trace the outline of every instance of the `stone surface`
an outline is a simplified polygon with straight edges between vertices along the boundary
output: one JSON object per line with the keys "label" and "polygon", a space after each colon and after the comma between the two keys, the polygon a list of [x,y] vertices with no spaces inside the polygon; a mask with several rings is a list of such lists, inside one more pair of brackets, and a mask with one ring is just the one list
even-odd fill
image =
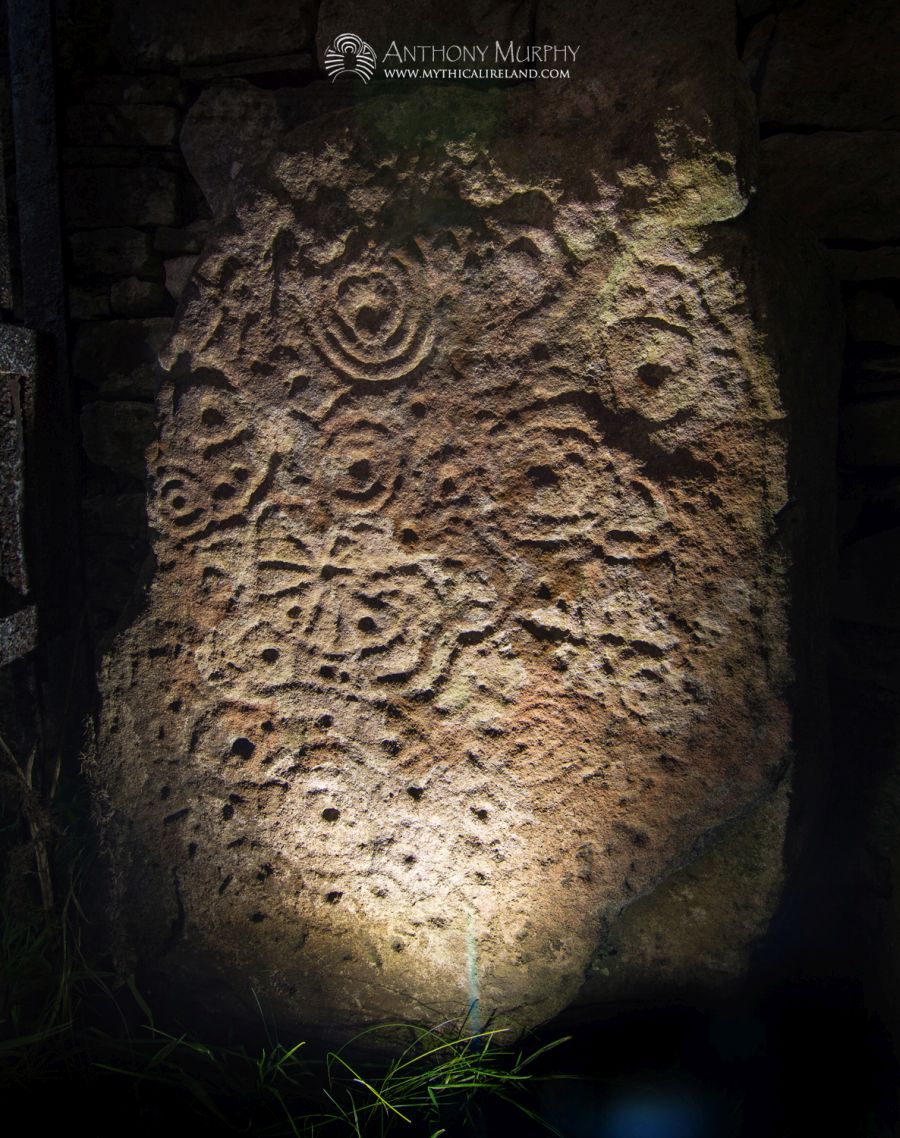
{"label": "stone surface", "polygon": [[31,376],[37,365],[38,347],[38,335],[32,329],[20,326],[0,323],[0,372],[22,376]]}
{"label": "stone surface", "polygon": [[[148,157],[146,149],[137,146],[112,145],[108,146],[68,146],[63,149],[63,164],[66,169],[90,167],[129,167],[136,168],[145,164]],[[160,168],[171,162],[170,151],[158,150],[154,157],[158,159]]]}
{"label": "stone surface", "polygon": [[0,186],[0,307],[10,310],[13,306],[13,300],[10,228],[9,224],[6,182],[7,180],[6,163],[8,159],[0,154],[0,176],[3,180]]}
{"label": "stone surface", "polygon": [[118,106],[122,104],[169,104],[181,107],[185,99],[184,85],[176,76],[164,74],[136,75],[106,75],[98,77],[84,93],[85,102]]}
{"label": "stone surface", "polygon": [[[352,5],[350,0],[328,0],[320,8],[316,39],[319,61],[338,33],[351,29],[375,47],[379,60],[391,43],[480,44],[493,53],[495,43],[527,44],[533,34],[537,43],[573,44],[579,50],[571,81],[550,81],[542,97],[550,104],[579,90],[579,132],[600,121],[609,155],[630,157],[628,181],[635,195],[668,195],[669,216],[696,223],[730,217],[741,211],[755,179],[756,126],[753,102],[733,50],[736,32],[733,5],[715,0],[693,0],[677,5],[636,6],[628,0],[608,0],[599,11],[556,0],[494,4],[482,0],[452,7],[434,0],[385,7]],[[259,158],[260,139],[270,137],[277,123],[284,129],[377,94],[384,71],[379,64],[372,83],[328,81],[276,94],[239,82],[207,89],[193,106],[182,130],[181,145],[189,167],[215,214],[226,207],[231,182],[245,161]],[[412,88],[412,97],[431,88],[424,80]]]}
{"label": "stone surface", "polygon": [[[735,199],[749,191],[756,179],[757,123],[753,101],[734,49],[737,34],[735,4],[706,0],[636,4],[631,0],[606,0],[601,4],[575,4],[568,0],[536,0],[534,41],[538,44],[579,43],[580,50],[571,75],[582,90],[590,90],[596,113],[610,137],[614,150],[628,155],[637,187],[646,178],[643,193],[680,192],[684,197],[682,211],[690,203],[689,188],[704,187],[696,221],[707,219],[717,197],[720,220],[736,214]],[[559,81],[542,80],[543,98],[553,101],[560,93]]]}
{"label": "stone surface", "polygon": [[179,222],[179,180],[176,174],[153,167],[131,168],[72,168],[68,172],[65,184],[65,212],[67,226],[71,229],[81,229],[162,225],[173,226]]}
{"label": "stone surface", "polygon": [[153,237],[154,247],[158,253],[165,257],[171,257],[191,254],[195,256],[200,252],[210,227],[208,221],[199,221],[181,229],[175,229],[164,227],[157,229]]}
{"label": "stone surface", "polygon": [[76,377],[97,390],[106,398],[153,398],[163,376],[158,360],[158,352],[171,328],[171,319],[162,317],[143,320],[120,320],[99,322],[82,325],[79,329],[74,344],[72,362]]}
{"label": "stone surface", "polygon": [[745,976],[752,950],[765,933],[781,893],[785,871],[783,841],[789,803],[786,785],[744,819],[713,838],[696,860],[671,875],[654,892],[630,905],[613,925],[592,960],[591,976],[579,997],[580,1005],[634,1000],[720,988]]}
{"label": "stone surface", "polygon": [[315,4],[310,0],[217,0],[197,0],[187,5],[180,0],[155,0],[150,4],[129,0],[117,0],[113,25],[113,45],[120,62],[127,68],[152,68],[168,64],[198,64],[212,61],[297,52],[310,45],[315,26]]}
{"label": "stone surface", "polygon": [[751,29],[746,40],[742,56],[742,65],[754,91],[758,91],[761,80],[762,70],[776,24],[775,14],[769,13],[758,20]]}
{"label": "stone surface", "polygon": [[180,146],[191,174],[202,190],[213,213],[219,212],[228,200],[233,181],[244,163],[259,156],[260,140],[278,137],[285,124],[277,98],[270,92],[256,88],[241,79],[211,86],[200,95],[187,116],[180,137]]}
{"label": "stone surface", "polygon": [[[861,400],[873,397],[882,397],[900,391],[900,352],[878,345],[866,344],[862,355],[856,354],[845,366],[844,381],[845,389],[848,399]],[[852,418],[853,412],[848,412]]]}
{"label": "stone surface", "polygon": [[826,131],[809,134],[784,133],[771,136],[762,142],[760,160],[760,193],[770,209],[790,214],[820,238],[871,242],[900,241],[900,212],[895,208],[900,192],[900,132],[868,130],[859,133]]}
{"label": "stone surface", "polygon": [[175,299],[180,299],[192,272],[197,260],[196,256],[187,255],[170,259],[165,262],[166,288],[169,294]]}
{"label": "stone surface", "polygon": [[846,464],[865,466],[900,466],[900,399],[882,398],[847,405],[842,411],[839,447],[839,459]]}
{"label": "stone surface", "polygon": [[295,81],[300,77],[313,78],[317,70],[316,60],[310,52],[273,56],[212,65],[183,67],[181,73],[186,79],[205,81],[220,79],[252,77],[256,79],[264,78],[267,83],[282,78],[286,81]]}
{"label": "stone surface", "polygon": [[179,112],[175,107],[167,105],[125,105],[115,106],[84,105],[69,108],[66,117],[66,140],[69,145],[78,147],[129,146],[166,147],[174,144],[179,126]]}
{"label": "stone surface", "polygon": [[272,139],[293,127],[321,116],[354,106],[359,100],[359,90],[352,85],[317,82],[296,90],[290,88],[274,91],[262,89],[240,78],[213,84],[204,90],[188,111],[180,136],[180,146],[189,169],[214,214],[227,208],[237,176],[244,165],[259,160],[263,140]]}
{"label": "stone surface", "polygon": [[[478,1016],[527,1027],[552,1015],[576,995],[603,928],[695,854],[704,837],[771,797],[790,758],[787,550],[781,534],[796,532],[811,557],[820,539],[801,520],[825,498],[813,474],[789,476],[785,418],[812,436],[829,398],[818,369],[778,363],[762,348],[778,307],[767,299],[746,229],[708,225],[742,211],[743,169],[704,138],[674,137],[648,168],[621,149],[622,121],[605,133],[601,95],[589,86],[556,92],[423,90],[412,99],[379,98],[299,128],[236,179],[233,216],[215,228],[185,293],[168,347],[149,507],[157,567],[145,611],[120,637],[104,666],[101,747],[93,775],[111,809],[108,828],[123,923],[139,930],[141,953],[176,983],[205,978],[246,994],[251,986],[276,1017],[329,1026],[397,1017],[443,1021],[478,1001]],[[801,352],[818,352],[826,309],[813,286],[788,279],[789,338],[803,328]]]}
{"label": "stone surface", "polygon": [[0,618],[0,668],[29,653],[37,645],[38,631],[37,613],[35,606],[29,606],[12,614]]}
{"label": "stone surface", "polygon": [[143,481],[146,475],[144,452],[154,434],[154,408],[148,404],[125,401],[108,402],[97,401],[85,404],[81,414],[82,445],[89,459],[96,464]]}
{"label": "stone surface", "polygon": [[29,587],[25,541],[24,514],[25,490],[24,441],[24,410],[25,396],[22,377],[3,373],[0,377],[0,523],[0,577],[5,584],[21,596],[27,595]]}
{"label": "stone surface", "polygon": [[109,318],[111,314],[109,285],[100,285],[92,287],[83,288],[75,286],[69,287],[68,294],[69,316],[76,320],[89,320]]}
{"label": "stone surface", "polygon": [[146,563],[149,557],[149,548],[146,533],[126,533],[121,531],[113,534],[86,533],[84,539],[86,562],[91,568],[86,583],[88,614],[100,651],[108,643],[113,630],[128,614],[130,608],[139,603],[141,585]]}
{"label": "stone surface", "polygon": [[760,122],[785,126],[814,126],[840,130],[897,129],[900,125],[900,84],[898,80],[897,45],[900,40],[900,7],[892,0],[808,0],[785,6],[750,38],[748,54],[760,54],[765,59],[758,81]]}
{"label": "stone surface", "polygon": [[84,532],[91,535],[119,535],[124,534],[139,535],[146,532],[146,496],[140,493],[129,494],[95,494],[84,498],[82,504]]}
{"label": "stone surface", "polygon": [[110,305],[115,315],[127,317],[154,316],[166,311],[170,304],[166,290],[162,285],[155,282],[142,280],[136,277],[129,277],[113,284],[110,289]]}
{"label": "stone surface", "polygon": [[[316,31],[317,58],[321,67],[325,51],[340,33],[352,32],[371,45],[380,61],[393,41],[408,44],[488,44],[493,48],[494,42],[527,44],[530,39],[536,5],[534,0],[508,0],[498,3],[487,0],[478,0],[465,4],[448,5],[437,0],[396,0],[391,5],[377,4],[361,5],[355,0],[321,0]],[[382,73],[379,65],[376,78]]]}
{"label": "stone surface", "polygon": [[29,562],[29,535],[26,523],[27,479],[30,475],[27,459],[33,440],[35,386],[39,353],[39,337],[33,330],[0,322],[0,615],[0,663],[5,664],[29,652],[36,642],[36,614],[33,607],[23,608],[23,602],[28,599],[32,584]]}

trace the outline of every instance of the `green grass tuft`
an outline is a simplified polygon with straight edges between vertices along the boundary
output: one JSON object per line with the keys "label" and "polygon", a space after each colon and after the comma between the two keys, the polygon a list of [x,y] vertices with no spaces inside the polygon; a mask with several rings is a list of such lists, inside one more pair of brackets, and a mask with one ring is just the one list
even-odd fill
{"label": "green grass tuft", "polygon": [[0,1089],[30,1094],[77,1085],[102,1107],[124,1099],[130,1133],[155,1132],[176,1116],[182,1130],[191,1120],[196,1132],[238,1133],[288,1138],[418,1136],[481,1133],[486,1109],[500,1104],[543,1126],[537,1110],[535,1061],[565,1040],[527,1050],[503,1042],[511,1032],[446,1023],[432,1027],[398,1023],[369,1028],[338,1049],[322,1054],[301,1042],[281,1043],[271,1032],[259,1007],[267,1042],[262,1048],[213,1044],[163,1030],[135,980],[97,962],[84,947],[90,925],[80,902],[84,864],[89,861],[85,804],[79,787],[58,794],[55,776],[50,796],[35,789],[34,762],[21,765],[0,739],[0,838],[2,921],[0,925]]}

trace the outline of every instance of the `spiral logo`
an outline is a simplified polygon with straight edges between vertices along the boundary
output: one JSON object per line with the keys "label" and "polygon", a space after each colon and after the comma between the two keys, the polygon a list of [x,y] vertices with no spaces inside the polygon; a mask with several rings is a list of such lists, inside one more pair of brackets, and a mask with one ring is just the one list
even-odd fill
{"label": "spiral logo", "polygon": [[434,347],[434,334],[426,284],[415,267],[400,255],[395,253],[385,257],[338,268],[333,274],[319,279],[318,287],[312,287],[303,299],[307,330],[317,351],[331,369],[346,378],[359,381],[391,381],[410,375],[426,361]]}
{"label": "spiral logo", "polygon": [[352,33],[342,33],[337,36],[331,46],[324,53],[324,66],[333,83],[340,75],[351,74],[359,75],[366,84],[374,74],[377,61],[374,49],[360,37]]}

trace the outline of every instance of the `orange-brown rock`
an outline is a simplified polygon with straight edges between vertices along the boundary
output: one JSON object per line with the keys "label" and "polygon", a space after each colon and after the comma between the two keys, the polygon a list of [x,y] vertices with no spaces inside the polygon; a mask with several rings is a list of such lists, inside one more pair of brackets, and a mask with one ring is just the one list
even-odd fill
{"label": "orange-brown rock", "polygon": [[702,148],[664,153],[655,172],[608,147],[585,92],[555,97],[521,88],[484,93],[446,89],[378,99],[304,125],[243,172],[187,287],[163,361],[170,375],[159,397],[159,440],[148,452],[157,567],[144,612],[119,638],[103,669],[104,711],[95,781],[105,797],[121,913],[140,932],[141,952],[175,974],[218,977],[286,1019],[313,1024],[460,1017],[477,1000],[477,1018],[530,1026],[573,999],[608,922],[691,858],[704,837],[763,802],[783,779],[791,753],[788,553],[778,522],[791,493],[781,356],[772,340],[749,229],[715,224],[744,208],[735,168]]}

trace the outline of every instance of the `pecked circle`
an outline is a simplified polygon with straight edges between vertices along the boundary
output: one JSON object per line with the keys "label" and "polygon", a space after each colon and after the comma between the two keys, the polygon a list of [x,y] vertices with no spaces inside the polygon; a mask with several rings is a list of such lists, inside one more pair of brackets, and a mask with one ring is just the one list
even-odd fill
{"label": "pecked circle", "polygon": [[300,298],[306,330],[316,351],[330,369],[346,379],[365,382],[385,382],[404,378],[416,372],[430,357],[435,343],[433,317],[424,276],[420,269],[398,252],[384,257],[335,267],[331,273],[311,282]]}

